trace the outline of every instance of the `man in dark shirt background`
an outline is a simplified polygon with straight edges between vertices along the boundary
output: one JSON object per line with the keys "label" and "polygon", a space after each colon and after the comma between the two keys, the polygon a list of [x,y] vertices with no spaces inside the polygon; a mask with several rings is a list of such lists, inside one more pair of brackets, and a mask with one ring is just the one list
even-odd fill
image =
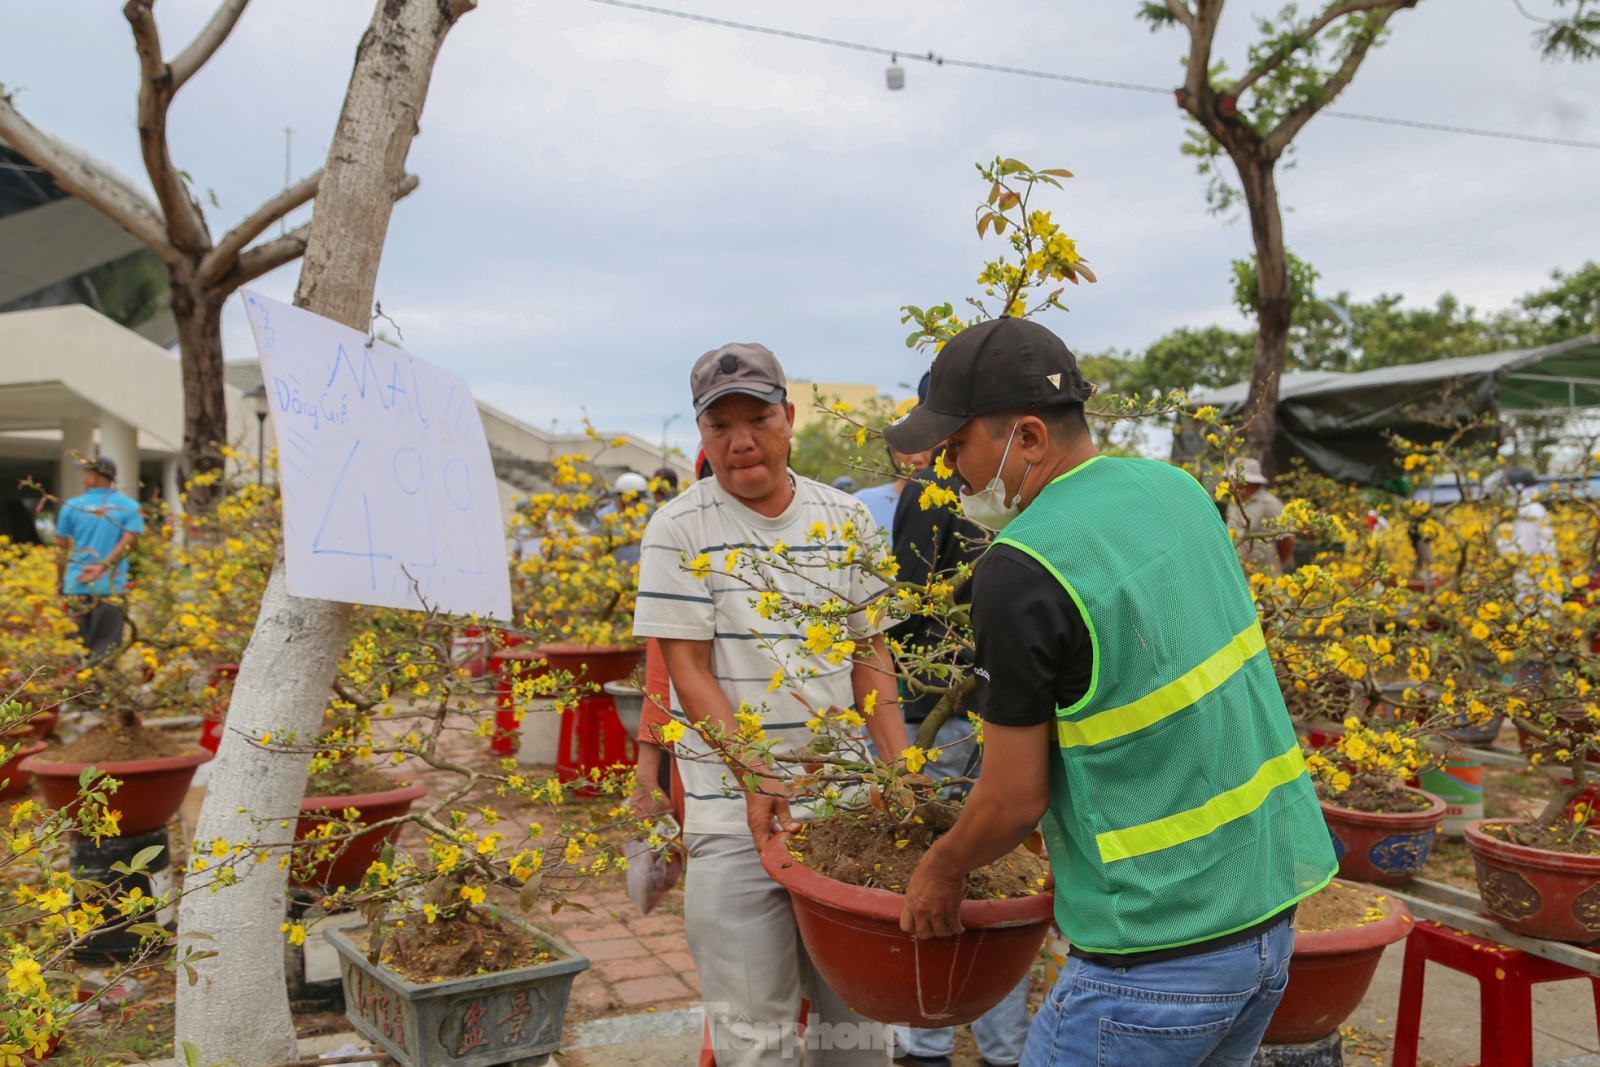
{"label": "man in dark shirt background", "polygon": [[[922,490],[930,483],[955,493],[959,484],[953,474],[940,477],[932,464],[915,474],[900,496],[893,519],[893,550],[900,580],[923,584],[936,575],[953,582],[958,565],[973,564],[983,555],[990,535],[962,517],[948,504],[921,505]],[[972,1031],[985,1065],[998,1067],[1020,1063],[1030,1023],[1026,1003],[1029,982],[1026,978],[1000,1004],[972,1023]],[[970,693],[939,730],[933,745],[941,754],[925,766],[924,773],[934,778],[976,777],[982,765],[971,739],[978,707],[976,693]],[[918,1029],[895,1027],[898,1062],[909,1067],[949,1067],[954,1046],[954,1028]],[[947,636],[941,622],[924,617],[912,617],[889,632],[902,648],[936,648]],[[942,698],[942,693],[930,692],[919,695],[906,694],[901,701],[909,735],[914,736]],[[959,586],[954,595],[956,603],[969,604],[973,599],[970,579]],[[949,684],[947,679],[928,676],[927,685],[942,688]],[[925,400],[928,379],[925,374],[918,395]]]}

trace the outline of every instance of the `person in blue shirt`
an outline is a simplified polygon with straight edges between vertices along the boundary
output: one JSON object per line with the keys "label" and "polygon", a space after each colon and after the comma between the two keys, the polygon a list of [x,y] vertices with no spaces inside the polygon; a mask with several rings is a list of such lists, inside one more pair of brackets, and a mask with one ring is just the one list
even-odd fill
{"label": "person in blue shirt", "polygon": [[63,595],[82,598],[83,610],[79,616],[79,638],[90,650],[89,662],[97,661],[122,641],[124,618],[120,606],[103,598],[119,594],[126,585],[128,573],[127,555],[145,526],[137,501],[115,490],[116,464],[104,456],[79,460],[85,492],[63,503],[57,519],[58,571]]}

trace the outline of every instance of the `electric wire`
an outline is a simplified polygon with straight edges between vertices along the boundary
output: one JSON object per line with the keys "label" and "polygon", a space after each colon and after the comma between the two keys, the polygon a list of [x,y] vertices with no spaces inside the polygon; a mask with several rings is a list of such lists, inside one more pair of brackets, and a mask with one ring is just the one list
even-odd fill
{"label": "electric wire", "polygon": [[[929,51],[921,53],[730,20],[625,0],[587,0],[605,6],[660,15],[699,23],[931,64],[937,66],[957,67],[1097,87],[1172,96],[1174,89],[1113,80],[1099,79],[947,57]],[[1600,142],[1556,138],[1513,132],[1491,130],[1325,109],[1320,114],[1341,119],[1459,134],[1576,148],[1600,149]]]}

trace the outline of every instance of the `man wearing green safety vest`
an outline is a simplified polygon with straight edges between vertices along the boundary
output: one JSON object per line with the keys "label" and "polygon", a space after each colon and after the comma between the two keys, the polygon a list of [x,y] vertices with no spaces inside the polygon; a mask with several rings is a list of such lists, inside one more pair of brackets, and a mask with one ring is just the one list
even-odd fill
{"label": "man wearing green safety vest", "polygon": [[930,849],[908,886],[902,926],[920,939],[957,933],[965,875],[1009,853],[1042,820],[1056,885],[1056,921],[1072,943],[1071,959],[1032,1024],[1023,1063],[1029,1067],[1123,1064],[1141,1067],[1246,1067],[1287,982],[1294,906],[1327,883],[1337,865],[1227,529],[1207,492],[1184,470],[1158,461],[1098,456],[1086,426],[1082,403],[1092,392],[1061,339],[1036,323],[1008,318],[974,325],[948,342],[932,365],[928,401],[883,432],[889,447],[908,453],[945,443],[945,463],[958,473],[965,516],[998,534],[974,572],[971,610],[987,771],[974,786],[958,823]]}

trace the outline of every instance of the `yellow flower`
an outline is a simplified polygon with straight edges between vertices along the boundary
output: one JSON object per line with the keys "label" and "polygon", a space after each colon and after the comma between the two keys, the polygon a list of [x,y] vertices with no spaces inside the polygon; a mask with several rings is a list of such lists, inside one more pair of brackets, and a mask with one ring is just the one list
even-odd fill
{"label": "yellow flower", "polygon": [[661,740],[669,744],[675,744],[682,740],[685,732],[684,724],[677,721],[671,721],[658,727]]}
{"label": "yellow flower", "polygon": [[877,691],[873,690],[868,692],[862,703],[861,710],[861,716],[871,716],[874,712],[877,701]]}
{"label": "yellow flower", "polygon": [[460,891],[461,898],[473,905],[481,905],[486,900],[486,894],[484,889],[479,886],[463,886]]}
{"label": "yellow flower", "polygon": [[699,579],[703,580],[709,575],[711,566],[709,554],[702,552],[687,564],[687,568],[692,575]]}
{"label": "yellow flower", "polygon": [[919,773],[928,761],[928,754],[918,746],[911,746],[902,752],[901,756],[905,763],[908,770],[912,773]]}
{"label": "yellow flower", "polygon": [[810,654],[822,654],[829,650],[834,644],[834,639],[830,627],[821,623],[814,623],[807,626],[806,631],[805,649]]}
{"label": "yellow flower", "polygon": [[769,681],[768,692],[776,691],[783,684],[784,678],[784,670],[781,668],[774,672]]}
{"label": "yellow flower", "polygon": [[945,450],[941,449],[935,458],[934,463],[934,471],[937,477],[941,479],[948,479],[954,474],[954,470],[945,464]]}
{"label": "yellow flower", "polygon": [[919,498],[919,507],[923,510],[928,510],[933,507],[948,506],[956,503],[959,497],[955,492],[939,485],[931,484],[924,487]]}
{"label": "yellow flower", "polygon": [[305,941],[306,930],[303,924],[297,922],[293,923],[284,922],[280,927],[280,932],[286,933],[288,941],[294,945],[303,945]]}
{"label": "yellow flower", "polygon": [[42,996],[46,990],[46,985],[42,975],[41,965],[31,957],[20,956],[14,957],[14,961],[7,973],[7,987],[9,991],[24,996]]}
{"label": "yellow flower", "polygon": [[71,895],[59,886],[53,886],[38,896],[37,900],[38,906],[53,914],[71,905]]}

